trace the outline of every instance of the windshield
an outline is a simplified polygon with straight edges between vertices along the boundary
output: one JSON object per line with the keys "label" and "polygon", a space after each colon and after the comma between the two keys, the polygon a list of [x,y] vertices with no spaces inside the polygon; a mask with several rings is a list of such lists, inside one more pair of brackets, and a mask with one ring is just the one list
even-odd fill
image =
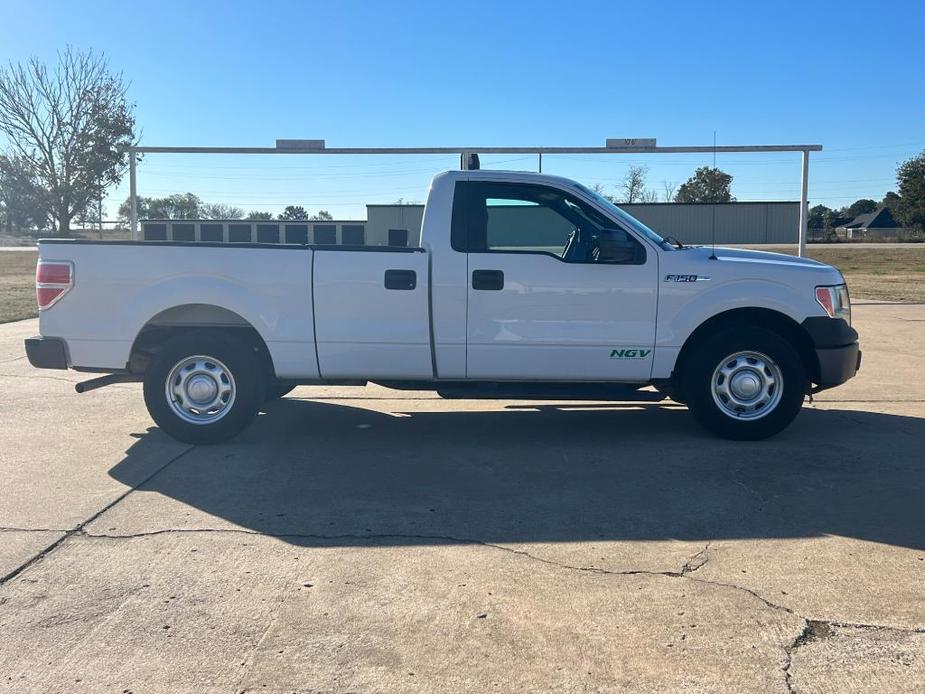
{"label": "windshield", "polygon": [[654,231],[600,194],[593,191],[580,184],[575,184],[580,191],[603,207],[610,214],[628,227],[647,238],[665,250],[674,250],[675,247]]}

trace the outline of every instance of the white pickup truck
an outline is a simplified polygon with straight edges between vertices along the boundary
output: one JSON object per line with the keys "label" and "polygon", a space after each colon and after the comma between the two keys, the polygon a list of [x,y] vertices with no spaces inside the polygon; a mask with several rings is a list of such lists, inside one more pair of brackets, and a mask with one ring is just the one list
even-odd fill
{"label": "white pickup truck", "polygon": [[143,381],[144,399],[154,421],[170,435],[190,443],[217,443],[241,432],[268,398],[280,397],[297,384],[381,384],[399,388],[432,389],[447,397],[501,396],[621,399],[648,384],[684,404],[705,426],[723,437],[755,440],[778,433],[796,417],[807,394],[840,384],[855,375],[861,361],[844,278],[837,269],[808,259],[740,249],[683,246],[663,238],[596,193],[571,180],[534,173],[466,170],[441,173],[432,182],[424,212],[421,248],[171,242],[42,240],[36,277],[41,336],[26,340],[26,351],[33,366],[109,374],[77,386],[79,392],[118,381]]}

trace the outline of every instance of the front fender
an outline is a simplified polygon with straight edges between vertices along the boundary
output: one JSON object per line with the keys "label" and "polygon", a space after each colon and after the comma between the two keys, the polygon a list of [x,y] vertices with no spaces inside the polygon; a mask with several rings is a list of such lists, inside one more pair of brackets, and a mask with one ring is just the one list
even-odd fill
{"label": "front fender", "polygon": [[799,290],[792,285],[763,279],[742,279],[727,281],[717,285],[691,288],[683,287],[663,289],[659,304],[659,315],[656,338],[656,347],[680,348],[697,327],[716,315],[735,309],[750,308],[761,308],[779,312],[800,324],[808,315],[822,315],[822,309],[816,304],[812,290]]}

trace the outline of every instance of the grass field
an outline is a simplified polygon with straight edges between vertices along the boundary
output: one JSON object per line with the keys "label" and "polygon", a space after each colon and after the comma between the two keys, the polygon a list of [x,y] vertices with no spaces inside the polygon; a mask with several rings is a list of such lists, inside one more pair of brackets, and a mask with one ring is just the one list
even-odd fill
{"label": "grass field", "polygon": [[35,269],[37,252],[33,251],[0,251],[0,323],[8,322],[37,316],[35,290]]}
{"label": "grass field", "polygon": [[[853,298],[925,303],[925,244],[909,244],[901,246],[869,247],[851,247],[843,245],[810,245],[807,252],[810,257],[838,267],[845,274]],[[32,251],[0,251],[0,323],[37,316],[34,288],[34,273],[36,253]],[[793,253],[793,247],[777,247],[772,250]]]}
{"label": "grass field", "polygon": [[[807,256],[841,269],[846,278],[852,298],[856,298],[917,303],[925,303],[925,244],[888,245],[881,248],[866,245],[862,247],[843,244],[812,244],[807,247]],[[796,254],[795,247],[781,247],[772,249],[781,252]]]}

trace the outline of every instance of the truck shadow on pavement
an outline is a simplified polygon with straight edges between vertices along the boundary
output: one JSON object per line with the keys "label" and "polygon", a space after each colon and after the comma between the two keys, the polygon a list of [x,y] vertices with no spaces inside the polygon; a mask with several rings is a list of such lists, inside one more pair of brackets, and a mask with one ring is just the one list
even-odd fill
{"label": "truck shadow on pavement", "polygon": [[[404,545],[451,541],[522,542],[810,537],[831,534],[919,549],[925,548],[925,419],[860,411],[805,409],[790,428],[773,439],[755,443],[718,440],[701,430],[683,408],[649,403],[602,405],[517,404],[504,409],[428,410],[428,400],[410,400],[388,413],[347,405],[287,399],[272,404],[247,431],[228,444],[194,448],[153,476],[140,489],[162,495],[156,511],[128,519],[108,532],[131,533],[177,527],[170,518],[182,518],[184,528],[237,527],[279,537],[295,545]],[[110,474],[129,485],[137,481],[153,458],[151,447],[164,447],[163,437],[144,434]]]}

